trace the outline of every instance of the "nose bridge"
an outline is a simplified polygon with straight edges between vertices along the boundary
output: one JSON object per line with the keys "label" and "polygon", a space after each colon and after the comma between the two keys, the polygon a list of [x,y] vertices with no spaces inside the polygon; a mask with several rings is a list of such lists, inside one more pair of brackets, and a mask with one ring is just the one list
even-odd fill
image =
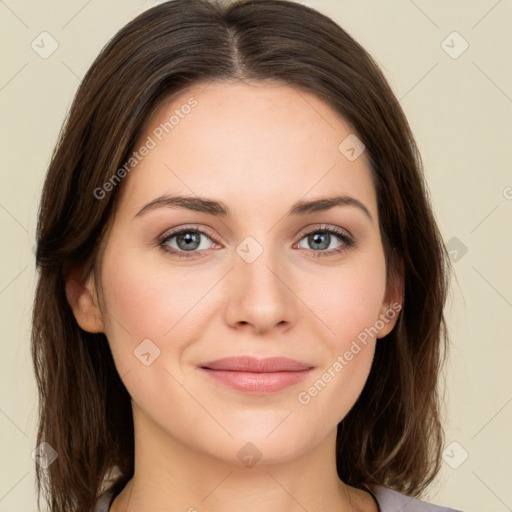
{"label": "nose bridge", "polygon": [[235,258],[235,269],[237,272],[237,278],[244,287],[249,287],[255,291],[267,293],[278,294],[282,292],[283,284],[283,277],[279,278],[279,274],[283,268],[283,255],[272,236],[262,231],[254,236],[250,235],[246,237],[240,242],[236,248],[237,258]]}
{"label": "nose bridge", "polygon": [[291,322],[293,306],[293,295],[288,288],[289,273],[285,271],[286,264],[284,256],[271,235],[262,230],[258,235],[248,236],[237,245],[234,261],[234,266],[229,286],[228,297],[228,322],[233,323],[249,323],[259,330],[269,329],[283,321]]}

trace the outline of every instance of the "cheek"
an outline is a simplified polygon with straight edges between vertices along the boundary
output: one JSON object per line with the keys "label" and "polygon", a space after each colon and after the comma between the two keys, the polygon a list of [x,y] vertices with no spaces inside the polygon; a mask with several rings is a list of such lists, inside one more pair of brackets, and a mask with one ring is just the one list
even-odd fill
{"label": "cheek", "polygon": [[[180,306],[183,293],[179,286],[171,282],[171,278],[164,273],[155,271],[151,263],[140,257],[138,251],[128,249],[120,250],[107,249],[103,258],[102,285],[104,301],[104,315],[106,334],[121,375],[136,363],[134,352],[143,341],[149,339],[160,349],[163,337],[178,320],[180,313]],[[112,242],[111,247],[117,245]]]}
{"label": "cheek", "polygon": [[365,258],[357,256],[349,264],[341,266],[338,270],[329,269],[329,272],[315,278],[314,283],[308,278],[308,288],[303,291],[309,306],[324,323],[323,331],[327,334],[324,337],[331,349],[337,353],[348,349],[351,341],[359,337],[364,339],[364,333],[373,332],[371,328],[378,319],[384,297],[386,284],[384,259],[378,257],[379,253],[377,250],[372,257]]}
{"label": "cheek", "polygon": [[[360,395],[369,374],[374,354],[377,333],[375,329],[385,292],[385,263],[383,258],[375,256],[361,259],[356,263],[349,265],[316,280],[317,287],[309,288],[310,292],[307,296],[312,309],[325,325],[320,327],[324,333],[321,337],[326,351],[323,366],[310,382],[306,383],[301,390],[302,394],[298,396],[298,402],[312,414],[323,415],[328,414],[332,423],[336,423],[344,417]],[[377,250],[373,255],[380,255]]]}
{"label": "cheek", "polygon": [[132,338],[141,340],[147,337],[161,340],[201,298],[205,289],[205,280],[195,272],[188,272],[164,264],[156,258],[149,258],[137,250],[131,251],[106,253],[104,258],[103,283],[103,290],[108,313],[108,330],[114,340],[119,332],[124,339],[128,333]]}
{"label": "cheek", "polygon": [[132,398],[138,404],[144,404],[144,408],[155,411],[161,409],[163,397],[176,402],[188,399],[177,384],[182,378],[177,362],[187,343],[187,336],[182,335],[189,319],[190,312],[204,294],[204,280],[198,275],[173,269],[159,261],[146,257],[141,251],[133,249],[115,250],[111,248],[105,252],[103,259],[102,284],[104,303],[105,330],[117,370]]}

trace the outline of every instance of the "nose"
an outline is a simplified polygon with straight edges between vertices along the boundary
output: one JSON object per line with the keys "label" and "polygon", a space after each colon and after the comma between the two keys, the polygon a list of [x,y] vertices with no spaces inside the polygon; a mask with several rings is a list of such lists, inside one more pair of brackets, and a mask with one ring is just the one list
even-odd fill
{"label": "nose", "polygon": [[231,327],[248,329],[258,334],[263,334],[277,327],[281,329],[290,328],[296,321],[297,309],[300,305],[300,301],[294,293],[291,273],[285,269],[285,262],[281,261],[275,253],[271,254],[270,250],[266,250],[254,261],[249,263],[236,253],[234,257],[234,267],[229,274],[225,284],[226,288],[227,305],[225,311],[226,321]]}

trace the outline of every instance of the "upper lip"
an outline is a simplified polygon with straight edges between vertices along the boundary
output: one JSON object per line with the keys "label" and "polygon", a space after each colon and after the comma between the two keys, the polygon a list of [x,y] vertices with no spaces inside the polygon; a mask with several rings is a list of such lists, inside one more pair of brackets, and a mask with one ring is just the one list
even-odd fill
{"label": "upper lip", "polygon": [[238,371],[243,372],[266,373],[286,371],[304,371],[312,368],[311,365],[285,357],[277,357],[259,358],[247,356],[240,356],[238,357],[231,357],[223,358],[201,364],[199,367],[214,370]]}

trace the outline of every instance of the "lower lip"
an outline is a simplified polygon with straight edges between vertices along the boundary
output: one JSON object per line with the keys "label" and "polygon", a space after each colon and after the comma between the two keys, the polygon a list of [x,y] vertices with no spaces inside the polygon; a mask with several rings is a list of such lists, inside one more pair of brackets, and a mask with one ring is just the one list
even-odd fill
{"label": "lower lip", "polygon": [[201,368],[210,378],[225,385],[238,390],[251,393],[264,393],[262,394],[277,392],[294,385],[301,381],[310,373],[311,369],[299,371],[289,371],[262,373],[218,370],[214,370]]}

